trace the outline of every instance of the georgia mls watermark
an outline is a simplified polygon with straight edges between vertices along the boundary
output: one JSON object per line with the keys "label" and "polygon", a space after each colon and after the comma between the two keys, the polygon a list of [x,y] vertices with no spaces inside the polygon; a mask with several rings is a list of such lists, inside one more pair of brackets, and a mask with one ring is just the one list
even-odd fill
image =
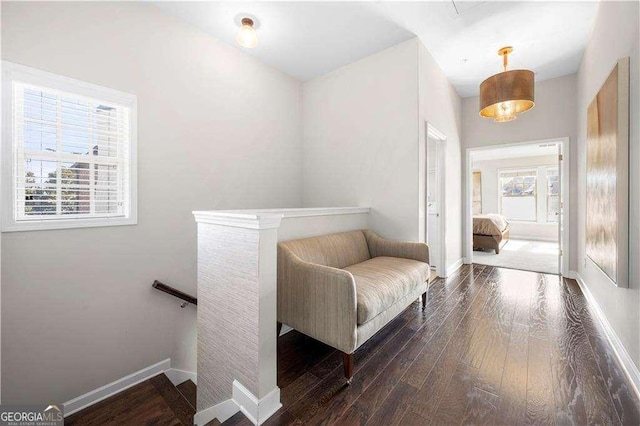
{"label": "georgia mls watermark", "polygon": [[63,426],[64,422],[63,405],[0,405],[0,426]]}

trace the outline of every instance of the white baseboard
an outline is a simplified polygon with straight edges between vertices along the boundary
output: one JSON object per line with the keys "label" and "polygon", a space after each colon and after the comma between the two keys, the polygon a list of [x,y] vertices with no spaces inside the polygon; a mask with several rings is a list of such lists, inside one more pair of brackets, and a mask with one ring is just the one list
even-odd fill
{"label": "white baseboard", "polygon": [[[204,425],[217,418],[221,423],[240,411],[257,426],[263,423],[281,407],[280,398],[280,389],[276,387],[262,399],[258,399],[238,381],[233,381],[233,398],[196,413],[193,420],[196,425]],[[92,405],[160,374],[165,373],[174,386],[191,379],[197,385],[197,374],[193,372],[171,368],[171,359],[166,359],[80,396],[64,403],[65,417],[75,413]],[[289,328],[285,332],[291,331],[292,327],[282,326]]]}
{"label": "white baseboard", "polygon": [[[280,402],[280,389],[276,387],[263,398],[259,400],[239,382],[234,381],[232,394],[233,398],[196,413],[193,420],[196,425],[205,425],[214,419],[218,419],[221,423],[240,411],[251,421],[256,425],[262,424],[282,406]],[[197,384],[197,374],[193,372],[171,368],[171,359],[166,359],[80,396],[64,403],[65,417],[75,413],[92,405],[160,374],[164,373],[175,386],[187,380],[191,380]],[[293,329],[287,326],[289,331]]]}
{"label": "white baseboard", "polygon": [[597,301],[589,289],[580,275],[575,271],[570,271],[567,277],[577,281],[587,301],[592,308],[599,320],[603,326],[606,336],[621,364],[624,371],[630,380],[637,397],[640,398],[640,372],[634,362],[601,309]]}
{"label": "white baseboard", "polygon": [[197,376],[196,372],[187,371],[178,369],[171,368],[163,372],[167,376],[174,386],[176,386],[188,380],[190,380],[197,385]]}
{"label": "white baseboard", "polygon": [[280,389],[276,387],[264,397],[261,400],[256,397],[238,381],[234,379],[233,386],[233,399],[240,408],[243,413],[254,425],[258,426],[262,424],[282,406],[280,402]]}
{"label": "white baseboard", "polygon": [[553,238],[548,238],[532,236],[516,236],[510,235],[509,240],[523,240],[527,241],[544,242],[553,242],[558,243],[558,239],[557,237]]}
{"label": "white baseboard", "polygon": [[205,425],[215,419],[222,423],[235,414],[240,410],[254,425],[258,426],[262,424],[278,410],[282,407],[280,400],[280,389],[277,387],[274,389],[262,399],[257,399],[252,393],[236,380],[233,381],[232,398],[195,414],[194,419],[194,424],[199,426]]}
{"label": "white baseboard", "polygon": [[462,266],[464,262],[464,258],[460,258],[447,268],[447,277],[448,277],[454,273]]}
{"label": "white baseboard", "polygon": [[203,426],[215,419],[222,423],[240,411],[240,408],[233,399],[229,399],[207,409],[197,412],[194,416],[194,424],[197,426]]}
{"label": "white baseboard", "polygon": [[142,382],[162,373],[170,368],[171,364],[171,359],[166,359],[157,363],[133,373],[127,376],[105,385],[66,402],[63,404],[65,417],[79,411]]}
{"label": "white baseboard", "polygon": [[579,282],[581,281],[581,279],[576,271],[569,271],[569,273],[564,275],[565,278],[574,279],[578,282],[581,288],[583,283]]}
{"label": "white baseboard", "polygon": [[279,335],[280,336],[281,336],[295,329],[285,324],[283,324],[282,327],[281,331]]}

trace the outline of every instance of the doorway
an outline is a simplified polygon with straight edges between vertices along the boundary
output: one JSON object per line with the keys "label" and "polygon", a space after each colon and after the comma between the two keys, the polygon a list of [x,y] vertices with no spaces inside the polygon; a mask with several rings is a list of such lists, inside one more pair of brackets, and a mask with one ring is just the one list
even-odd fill
{"label": "doorway", "polygon": [[445,164],[445,157],[446,139],[445,135],[428,122],[426,126],[425,161],[425,181],[424,185],[425,191],[425,240],[429,246],[430,258],[430,265],[432,269],[432,276],[447,277],[445,225]]}
{"label": "doorway", "polygon": [[568,138],[499,145],[467,149],[465,213],[466,232],[465,251],[466,262],[546,273],[567,275],[568,269],[568,230],[565,224],[568,213],[567,205],[569,186]]}

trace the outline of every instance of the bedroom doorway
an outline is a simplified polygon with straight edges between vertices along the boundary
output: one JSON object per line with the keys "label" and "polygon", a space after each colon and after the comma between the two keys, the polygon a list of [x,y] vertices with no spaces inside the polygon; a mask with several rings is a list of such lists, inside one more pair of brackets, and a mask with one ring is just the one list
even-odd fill
{"label": "bedroom doorway", "polygon": [[562,176],[568,176],[568,138],[523,143],[492,146],[467,150],[466,233],[466,245],[465,250],[467,262],[553,274],[566,274],[568,269],[568,254],[564,248],[569,240],[564,218],[567,213],[568,183]]}
{"label": "bedroom doorway", "polygon": [[445,226],[445,219],[444,215],[445,207],[445,150],[446,136],[428,122],[426,126],[425,155],[425,181],[424,186],[425,208],[425,240],[429,246],[430,254],[430,265],[432,269],[432,276],[447,277]]}

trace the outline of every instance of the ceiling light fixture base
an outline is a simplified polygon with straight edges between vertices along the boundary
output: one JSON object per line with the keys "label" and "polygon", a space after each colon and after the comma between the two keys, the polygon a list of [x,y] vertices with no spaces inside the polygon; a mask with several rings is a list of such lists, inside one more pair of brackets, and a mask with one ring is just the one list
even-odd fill
{"label": "ceiling light fixture base", "polygon": [[513,52],[513,47],[509,46],[505,47],[504,47],[498,50],[498,55],[502,56],[507,55]]}
{"label": "ceiling light fixture base", "polygon": [[260,29],[261,25],[260,21],[255,15],[247,13],[240,13],[236,15],[235,15],[233,19],[235,25],[240,28],[243,24],[243,20],[246,19],[250,19],[253,23],[253,28],[257,30],[258,29]]}

